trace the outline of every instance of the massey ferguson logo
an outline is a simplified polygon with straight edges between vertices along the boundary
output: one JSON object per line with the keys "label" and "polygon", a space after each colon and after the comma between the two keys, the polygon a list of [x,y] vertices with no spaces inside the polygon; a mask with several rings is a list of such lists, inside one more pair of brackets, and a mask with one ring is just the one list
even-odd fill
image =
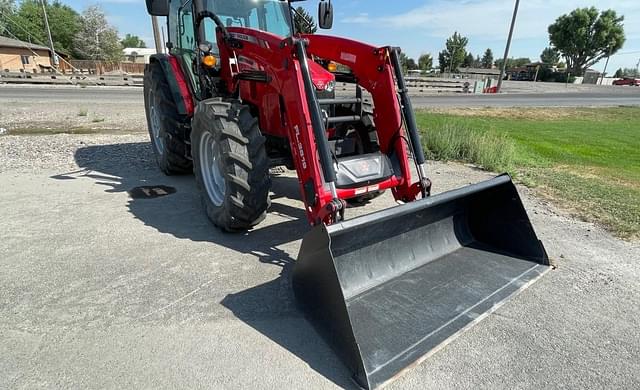
{"label": "massey ferguson logo", "polygon": [[235,32],[231,32],[230,35],[234,38],[240,40],[257,44],[257,38],[253,36],[245,34]]}

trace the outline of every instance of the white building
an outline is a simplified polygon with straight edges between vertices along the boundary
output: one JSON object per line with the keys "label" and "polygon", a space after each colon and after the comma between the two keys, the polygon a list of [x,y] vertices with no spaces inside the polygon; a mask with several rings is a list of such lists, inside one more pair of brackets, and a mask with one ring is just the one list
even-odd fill
{"label": "white building", "polygon": [[124,48],[123,51],[123,62],[142,63],[149,63],[149,57],[154,54],[156,54],[156,48]]}

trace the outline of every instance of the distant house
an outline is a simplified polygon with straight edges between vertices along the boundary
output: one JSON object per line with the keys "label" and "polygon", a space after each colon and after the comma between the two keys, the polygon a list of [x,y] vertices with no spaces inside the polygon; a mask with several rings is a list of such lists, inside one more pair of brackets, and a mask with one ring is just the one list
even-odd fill
{"label": "distant house", "polygon": [[51,50],[47,47],[38,45],[2,36],[0,36],[0,71],[37,73],[52,70],[51,57]]}
{"label": "distant house", "polygon": [[584,74],[582,83],[585,84],[599,84],[601,81],[602,73],[596,70],[590,68],[586,70]]}
{"label": "distant house", "polygon": [[156,48],[124,48],[123,51],[123,62],[140,63],[142,64],[149,63],[149,57],[154,54],[156,54]]}
{"label": "distant house", "polygon": [[518,67],[510,68],[506,70],[506,75],[509,80],[524,81],[534,81],[538,69],[544,64],[540,62],[534,62]]}

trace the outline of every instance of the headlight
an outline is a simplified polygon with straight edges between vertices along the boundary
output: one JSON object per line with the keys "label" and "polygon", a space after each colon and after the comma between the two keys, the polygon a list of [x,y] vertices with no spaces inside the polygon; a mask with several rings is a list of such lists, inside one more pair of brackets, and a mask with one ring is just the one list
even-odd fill
{"label": "headlight", "polygon": [[336,84],[336,82],[334,80],[330,80],[325,86],[325,91],[329,92],[333,92],[335,88]]}

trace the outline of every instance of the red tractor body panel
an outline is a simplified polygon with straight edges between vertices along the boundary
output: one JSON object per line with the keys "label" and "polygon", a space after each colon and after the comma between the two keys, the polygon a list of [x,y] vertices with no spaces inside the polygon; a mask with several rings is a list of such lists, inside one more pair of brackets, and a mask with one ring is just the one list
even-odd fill
{"label": "red tractor body panel", "polygon": [[[288,139],[298,177],[307,215],[311,224],[320,224],[322,211],[332,199],[332,195],[326,187],[318,163],[319,159],[302,78],[299,61],[289,40],[270,33],[248,28],[231,27],[227,29],[232,37],[241,42],[241,47],[231,49],[224,45],[220,46],[220,58],[222,65],[221,76],[226,82],[229,92],[239,89],[239,98],[260,108],[259,117],[262,133]],[[401,113],[395,90],[395,83],[387,47],[380,48],[349,39],[318,35],[305,35],[301,38],[308,40],[308,51],[309,55],[349,66],[361,86],[371,93],[374,106],[374,116],[381,152],[386,154],[395,153],[400,164],[400,172],[379,183],[362,187],[338,189],[339,198],[346,199],[373,191],[391,189],[396,200],[409,201],[415,200],[420,188],[412,184],[409,162]],[[315,62],[308,60],[314,86],[319,90],[324,89],[328,83],[335,80],[334,75]],[[252,71],[265,72],[269,82],[238,79],[239,74]],[[307,199],[311,192],[303,187],[309,183],[313,184],[315,199]],[[219,32],[218,40],[225,39]]]}

